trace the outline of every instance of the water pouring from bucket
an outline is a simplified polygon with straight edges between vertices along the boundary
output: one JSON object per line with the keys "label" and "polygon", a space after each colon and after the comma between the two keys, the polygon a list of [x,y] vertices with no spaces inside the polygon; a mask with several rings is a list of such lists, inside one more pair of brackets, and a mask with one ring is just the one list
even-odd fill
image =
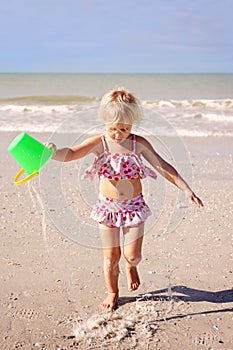
{"label": "water pouring from bucket", "polygon": [[[52,156],[55,150],[47,147],[26,133],[21,133],[11,142],[8,148],[9,153],[15,158],[22,168],[17,174],[14,179],[14,183],[18,185],[22,184],[26,182],[39,174],[40,170],[42,169]],[[19,179],[24,172],[26,172],[27,176],[19,181]]]}

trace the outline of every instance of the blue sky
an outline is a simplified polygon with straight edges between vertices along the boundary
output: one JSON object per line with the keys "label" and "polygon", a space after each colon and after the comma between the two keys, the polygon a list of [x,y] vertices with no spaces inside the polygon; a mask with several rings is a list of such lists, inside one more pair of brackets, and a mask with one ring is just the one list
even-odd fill
{"label": "blue sky", "polygon": [[9,0],[1,2],[0,21],[0,72],[99,72],[132,73],[136,72],[155,73],[166,73],[233,72],[233,22],[232,18],[233,6],[233,0],[139,0],[118,0],[114,1],[94,0]]}

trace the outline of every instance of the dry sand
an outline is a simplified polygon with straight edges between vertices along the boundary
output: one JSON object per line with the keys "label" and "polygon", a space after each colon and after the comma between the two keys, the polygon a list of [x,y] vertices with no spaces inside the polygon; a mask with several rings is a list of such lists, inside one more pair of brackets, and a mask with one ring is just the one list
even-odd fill
{"label": "dry sand", "polygon": [[[191,205],[182,221],[172,233],[165,232],[164,225],[174,200],[172,188],[168,194],[167,206],[159,227],[146,234],[143,249],[143,259],[139,267],[142,284],[137,292],[129,293],[127,289],[123,258],[121,264],[119,308],[111,314],[103,312],[98,306],[105,294],[105,288],[102,270],[102,250],[89,248],[72,241],[57,229],[37,196],[39,192],[39,178],[32,180],[33,186],[23,185],[18,187],[11,182],[19,166],[6,151],[8,145],[17,133],[1,133],[1,172],[0,176],[1,202],[0,208],[1,218],[1,268],[0,311],[1,317],[0,338],[0,349],[166,349],[177,350],[198,349],[233,350],[233,258],[232,239],[233,215],[232,138],[188,138],[184,140],[190,153],[194,178],[193,187],[206,204],[203,210]],[[36,135],[38,139],[45,141],[48,135]],[[69,170],[72,177],[75,170]],[[56,207],[50,209],[56,211]]]}

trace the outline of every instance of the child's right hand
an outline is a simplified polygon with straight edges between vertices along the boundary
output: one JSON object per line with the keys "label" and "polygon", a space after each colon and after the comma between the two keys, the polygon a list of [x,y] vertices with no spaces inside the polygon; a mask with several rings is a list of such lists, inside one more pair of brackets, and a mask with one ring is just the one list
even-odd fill
{"label": "child's right hand", "polygon": [[45,146],[50,149],[53,149],[54,151],[54,156],[57,150],[57,146],[53,143],[47,142],[46,144],[45,142]]}

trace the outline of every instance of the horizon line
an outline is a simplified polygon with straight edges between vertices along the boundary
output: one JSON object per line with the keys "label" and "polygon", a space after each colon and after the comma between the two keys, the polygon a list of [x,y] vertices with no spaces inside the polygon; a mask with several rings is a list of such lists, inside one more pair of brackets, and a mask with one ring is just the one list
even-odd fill
{"label": "horizon line", "polygon": [[0,74],[85,74],[100,74],[105,75],[109,74],[114,75],[134,75],[138,74],[138,75],[142,74],[149,75],[151,74],[156,75],[184,75],[198,75],[207,74],[205,75],[212,74],[233,74],[233,70],[232,72],[93,72],[80,72],[76,71],[72,72],[60,71],[55,72],[43,71],[18,71],[20,72],[14,71],[2,71],[4,72],[0,72]]}

